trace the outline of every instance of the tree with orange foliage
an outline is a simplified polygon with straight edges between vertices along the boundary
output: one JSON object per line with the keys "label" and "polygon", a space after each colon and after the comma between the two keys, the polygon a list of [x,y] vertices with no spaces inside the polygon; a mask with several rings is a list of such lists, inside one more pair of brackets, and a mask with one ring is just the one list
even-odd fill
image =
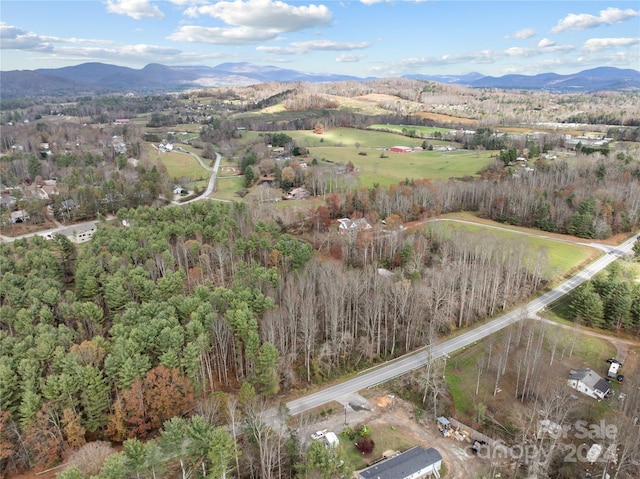
{"label": "tree with orange foliage", "polygon": [[193,407],[195,400],[193,387],[189,378],[182,375],[178,369],[170,369],[164,366],[159,365],[148,372],[143,382],[144,386],[145,401],[148,409],[148,416],[153,429],[160,428],[165,421],[175,416],[180,416]]}
{"label": "tree with orange foliage", "polygon": [[74,450],[82,446],[86,443],[85,436],[86,429],[81,425],[81,419],[77,413],[71,408],[67,408],[63,411],[62,422],[62,426],[65,439],[68,447]]}
{"label": "tree with orange foliage", "polygon": [[49,402],[43,404],[37,413],[36,418],[28,425],[24,429],[24,441],[27,448],[33,455],[33,462],[38,470],[42,470],[53,465],[62,458],[64,450],[64,439],[60,424],[60,419],[53,403]]}
{"label": "tree with orange foliage", "polygon": [[150,431],[160,428],[165,421],[173,417],[182,415],[194,405],[195,400],[193,387],[190,380],[181,374],[179,370],[160,365],[148,371],[144,379],[136,379],[129,390],[122,393],[114,405],[114,411],[110,416],[106,435],[116,442],[135,437],[144,439]]}

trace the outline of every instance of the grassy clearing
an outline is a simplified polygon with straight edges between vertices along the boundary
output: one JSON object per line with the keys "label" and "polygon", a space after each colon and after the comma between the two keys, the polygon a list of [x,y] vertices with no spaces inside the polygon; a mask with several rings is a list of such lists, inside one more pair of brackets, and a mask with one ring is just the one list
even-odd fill
{"label": "grassy clearing", "polygon": [[[499,384],[500,392],[494,395],[495,379],[495,359],[504,352],[504,338],[508,334],[506,330],[452,355],[447,364],[445,378],[455,410],[455,417],[464,421],[473,421],[479,409],[486,407],[496,410],[495,415],[500,416],[505,423],[510,423],[510,413],[523,404],[514,397],[515,389],[518,351],[511,347],[509,366]],[[550,325],[546,325],[541,363],[548,380],[565,381],[571,369],[590,367],[601,374],[605,373],[606,359],[615,355],[616,349],[613,344],[604,339],[590,336],[576,331]],[[523,327],[537,329],[536,339],[540,333],[540,324],[531,319]],[[491,345],[493,365],[487,370],[486,366]],[[551,357],[554,344],[557,339],[556,350],[552,366]],[[484,364],[478,383],[478,364]],[[524,349],[526,340],[521,339],[520,352]],[[592,400],[585,397],[587,405]],[[474,393],[478,384],[478,395]],[[516,330],[512,329],[512,334],[516,335]],[[523,378],[519,381],[522,388]]]}
{"label": "grassy clearing", "polygon": [[447,228],[453,230],[465,230],[477,236],[479,241],[491,241],[498,238],[525,242],[529,250],[544,250],[548,259],[548,270],[545,274],[546,278],[563,277],[569,274],[588,261],[594,259],[599,253],[592,248],[559,241],[546,237],[523,235],[523,228],[511,227],[504,227],[499,223],[493,223],[473,224],[448,221],[429,224],[428,228]]}
{"label": "grassy clearing", "polygon": [[372,130],[383,131],[388,131],[400,134],[403,134],[403,131],[409,130],[413,130],[417,133],[423,137],[431,137],[435,132],[439,132],[445,134],[452,130],[451,129],[423,126],[389,125],[379,124],[375,124],[367,127]]}
{"label": "grassy clearing", "polygon": [[346,454],[350,463],[353,465],[356,470],[364,468],[372,461],[381,457],[384,452],[389,450],[402,452],[416,445],[407,436],[403,430],[394,426],[370,425],[371,436],[375,444],[374,450],[371,454],[364,456],[357,450],[354,443],[358,440],[352,441],[343,434],[339,434],[340,446]]}
{"label": "grassy clearing", "polygon": [[244,200],[235,194],[235,193],[243,188],[244,177],[228,177],[226,178],[218,178],[217,183],[217,187],[213,197],[219,199],[243,202]]}
{"label": "grassy clearing", "polygon": [[204,169],[194,157],[183,153],[171,152],[162,153],[150,146],[149,145],[148,152],[149,158],[160,163],[165,166],[169,177],[173,179],[187,178],[195,181],[207,179],[210,175],[208,171]]}

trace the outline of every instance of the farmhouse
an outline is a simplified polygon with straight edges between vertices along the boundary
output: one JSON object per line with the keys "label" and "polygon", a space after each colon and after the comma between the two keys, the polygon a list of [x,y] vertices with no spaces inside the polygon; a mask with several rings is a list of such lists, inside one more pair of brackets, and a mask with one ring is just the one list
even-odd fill
{"label": "farmhouse", "polygon": [[393,457],[373,465],[359,472],[358,479],[418,479],[432,476],[436,478],[440,477],[439,471],[442,465],[442,457],[436,449],[432,448],[425,449],[421,447],[417,446]]}
{"label": "farmhouse", "polygon": [[389,149],[390,152],[410,153],[414,150],[410,147],[406,146],[394,146]]}
{"label": "farmhouse", "polygon": [[568,380],[568,385],[574,389],[590,397],[597,399],[604,399],[610,390],[609,383],[589,368],[582,368],[580,369],[571,371]]}

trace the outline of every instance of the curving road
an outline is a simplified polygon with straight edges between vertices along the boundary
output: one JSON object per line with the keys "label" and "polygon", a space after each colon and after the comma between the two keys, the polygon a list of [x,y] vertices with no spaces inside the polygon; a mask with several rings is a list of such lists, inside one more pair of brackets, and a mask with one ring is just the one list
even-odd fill
{"label": "curving road", "polygon": [[528,316],[538,312],[589,279],[617,259],[630,252],[636,240],[640,237],[640,232],[593,262],[577,274],[558,286],[523,306],[512,311],[488,323],[442,343],[423,349],[417,353],[411,353],[373,370],[363,373],[357,377],[289,402],[286,405],[291,415],[295,415],[350,395],[360,390],[368,388],[405,374],[423,366],[432,360],[445,356],[474,343]]}
{"label": "curving road", "polygon": [[215,152],[216,156],[216,159],[213,167],[207,166],[200,156],[192,152],[187,151],[180,147],[178,149],[181,152],[190,155],[197,159],[197,160],[203,168],[211,172],[211,174],[207,188],[202,194],[195,198],[182,202],[171,202],[177,204],[187,204],[193,202],[202,200],[207,198],[214,190],[221,161],[221,155],[217,152]]}

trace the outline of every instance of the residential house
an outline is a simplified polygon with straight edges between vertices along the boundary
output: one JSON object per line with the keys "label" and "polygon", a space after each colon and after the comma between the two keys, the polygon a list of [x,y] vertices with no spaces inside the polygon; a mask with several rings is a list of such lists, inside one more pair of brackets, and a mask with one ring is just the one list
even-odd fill
{"label": "residential house", "polygon": [[53,196],[58,195],[59,191],[57,187],[57,182],[54,180],[44,180],[44,183],[39,187],[38,194],[40,198],[45,200],[49,200],[53,199]]}
{"label": "residential house", "polygon": [[436,449],[432,448],[425,449],[419,446],[415,447],[393,457],[382,461],[371,466],[363,470],[358,473],[358,479],[419,479],[433,476],[438,479],[441,476],[439,472],[442,465],[442,457]]}
{"label": "residential house", "polygon": [[0,207],[5,209],[11,211],[15,209],[17,205],[17,200],[15,197],[8,195],[4,195],[0,196]]}
{"label": "residential house", "polygon": [[22,210],[18,210],[10,213],[10,222],[15,224],[16,223],[22,223],[28,221],[30,218],[30,216],[26,211]]}
{"label": "residential house", "polygon": [[343,218],[338,220],[339,224],[339,233],[343,234],[371,229],[373,227],[363,218],[355,219]]}
{"label": "residential house", "polygon": [[284,200],[302,200],[306,199],[310,197],[310,193],[303,187],[297,187],[299,188],[294,188],[290,190],[288,194],[284,196],[283,197]]}
{"label": "residential house", "polygon": [[75,225],[60,230],[60,234],[65,236],[71,241],[75,243],[82,243],[90,240],[97,229],[97,225],[94,223],[85,223],[81,224]]}
{"label": "residential house", "polygon": [[610,386],[608,382],[592,370],[589,368],[582,368],[577,370],[571,370],[568,381],[568,385],[574,389],[590,397],[597,399],[604,399],[610,391]]}

